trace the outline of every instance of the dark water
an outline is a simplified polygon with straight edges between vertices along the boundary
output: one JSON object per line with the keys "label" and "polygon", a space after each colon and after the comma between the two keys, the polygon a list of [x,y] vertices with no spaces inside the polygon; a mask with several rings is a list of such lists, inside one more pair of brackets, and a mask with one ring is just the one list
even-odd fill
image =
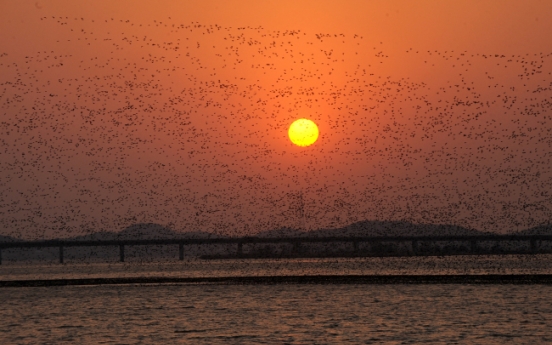
{"label": "dark water", "polygon": [[[0,344],[46,344],[71,343],[94,344],[178,343],[193,344],[275,344],[290,343],[343,344],[380,343],[401,344],[426,342],[447,344],[454,343],[500,344],[505,343],[535,344],[552,342],[552,285],[407,285],[327,285],[187,285],[176,285],[129,285],[11,288],[0,288]],[[551,256],[487,257],[410,258],[326,260],[279,260],[155,263],[2,266],[0,272],[2,280],[71,277],[111,276],[197,276],[304,274],[399,274],[404,271],[409,274],[506,273],[550,273]]]}
{"label": "dark water", "polygon": [[252,343],[278,344],[287,343],[338,343],[343,344],[374,343],[411,343],[430,342],[447,344],[454,343],[552,343],[552,291],[549,286],[489,285],[475,286],[453,285],[252,285],[245,286],[201,285],[158,285],[154,286],[113,286],[38,288],[7,288],[0,291],[3,306],[0,312],[0,339],[2,344],[75,343],[87,344],[108,343],[165,343],[215,344]]}

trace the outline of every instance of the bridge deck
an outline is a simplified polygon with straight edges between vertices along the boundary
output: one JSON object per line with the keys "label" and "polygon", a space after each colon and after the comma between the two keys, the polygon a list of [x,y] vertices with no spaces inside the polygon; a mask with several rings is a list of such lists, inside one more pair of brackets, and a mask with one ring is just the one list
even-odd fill
{"label": "bridge deck", "polygon": [[64,263],[64,247],[119,246],[120,259],[123,263],[125,256],[125,246],[159,245],[179,245],[179,259],[184,260],[184,245],[237,244],[237,254],[242,256],[242,248],[244,244],[267,244],[290,243],[297,247],[301,243],[333,243],[344,242],[353,244],[354,252],[358,252],[358,243],[376,243],[389,242],[394,243],[411,242],[413,252],[417,252],[420,243],[429,242],[469,242],[473,253],[475,253],[479,242],[492,241],[497,243],[525,241],[529,243],[531,253],[537,252],[538,242],[552,241],[552,235],[494,235],[472,236],[447,236],[401,236],[391,237],[383,236],[361,237],[286,237],[270,238],[255,237],[223,238],[183,239],[104,240],[85,240],[81,241],[61,240],[0,242],[0,265],[2,261],[2,249],[17,248],[36,248],[59,247],[59,262]]}

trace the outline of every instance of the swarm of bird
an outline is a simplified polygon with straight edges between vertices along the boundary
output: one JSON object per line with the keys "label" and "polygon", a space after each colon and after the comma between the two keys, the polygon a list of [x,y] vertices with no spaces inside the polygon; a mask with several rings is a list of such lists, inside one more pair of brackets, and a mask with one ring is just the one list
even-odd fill
{"label": "swarm of bird", "polygon": [[[171,18],[144,23],[114,18],[99,20],[65,17],[43,17],[40,24],[55,34],[34,53],[24,56],[0,50],[0,234],[29,239],[60,238],[122,228],[137,223],[159,223],[182,232],[205,231],[218,235],[241,236],[279,228],[321,229],[338,227],[364,220],[407,221],[414,223],[451,224],[479,230],[506,233],[548,223],[552,217],[551,167],[552,149],[552,52],[506,55],[499,52],[444,51],[408,49],[390,52],[386,43],[338,33],[268,30],[261,27],[225,27],[214,24],[181,23]],[[295,147],[287,137],[287,128],[296,118],[307,117],[318,123],[321,134],[318,143],[306,148]]]}

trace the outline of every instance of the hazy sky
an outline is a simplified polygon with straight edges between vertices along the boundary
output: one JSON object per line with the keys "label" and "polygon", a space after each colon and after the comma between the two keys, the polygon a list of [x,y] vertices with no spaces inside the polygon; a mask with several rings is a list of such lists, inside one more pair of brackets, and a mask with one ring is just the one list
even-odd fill
{"label": "hazy sky", "polygon": [[[29,238],[69,236],[101,230],[118,230],[135,222],[156,222],[180,231],[200,230],[241,236],[284,226],[310,229],[341,226],[360,220],[405,220],[420,223],[450,224],[503,233],[550,222],[552,214],[551,167],[552,143],[552,52],[550,45],[552,2],[543,1],[130,1],[0,1],[0,234]],[[314,120],[320,128],[320,139],[307,149],[294,146],[287,137],[288,125],[301,116]]]}

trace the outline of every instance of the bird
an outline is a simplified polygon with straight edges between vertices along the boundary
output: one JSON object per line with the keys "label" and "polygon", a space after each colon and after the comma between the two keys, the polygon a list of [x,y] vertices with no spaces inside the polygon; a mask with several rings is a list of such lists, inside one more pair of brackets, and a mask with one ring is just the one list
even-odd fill
{"label": "bird", "polygon": [[[548,190],[551,139],[550,98],[551,53],[517,54],[407,48],[403,52],[387,51],[383,42],[356,34],[306,32],[302,30],[273,30],[258,26],[229,27],[215,23],[181,23],[173,17],[141,22],[108,16],[97,20],[56,16],[39,18],[45,29],[60,31],[47,48],[22,56],[9,52],[0,54],[1,153],[0,226],[4,235],[39,239],[72,237],[119,229],[138,223],[169,224],[180,232],[202,231],[218,236],[245,236],[280,228],[300,228],[305,231],[346,226],[362,220],[408,221],[456,225],[487,232],[516,231],[547,223],[552,211]],[[312,147],[301,151],[286,139],[287,128],[295,118],[308,116],[321,125],[321,139]],[[297,192],[303,196],[302,212],[289,211],[297,206]]]}

